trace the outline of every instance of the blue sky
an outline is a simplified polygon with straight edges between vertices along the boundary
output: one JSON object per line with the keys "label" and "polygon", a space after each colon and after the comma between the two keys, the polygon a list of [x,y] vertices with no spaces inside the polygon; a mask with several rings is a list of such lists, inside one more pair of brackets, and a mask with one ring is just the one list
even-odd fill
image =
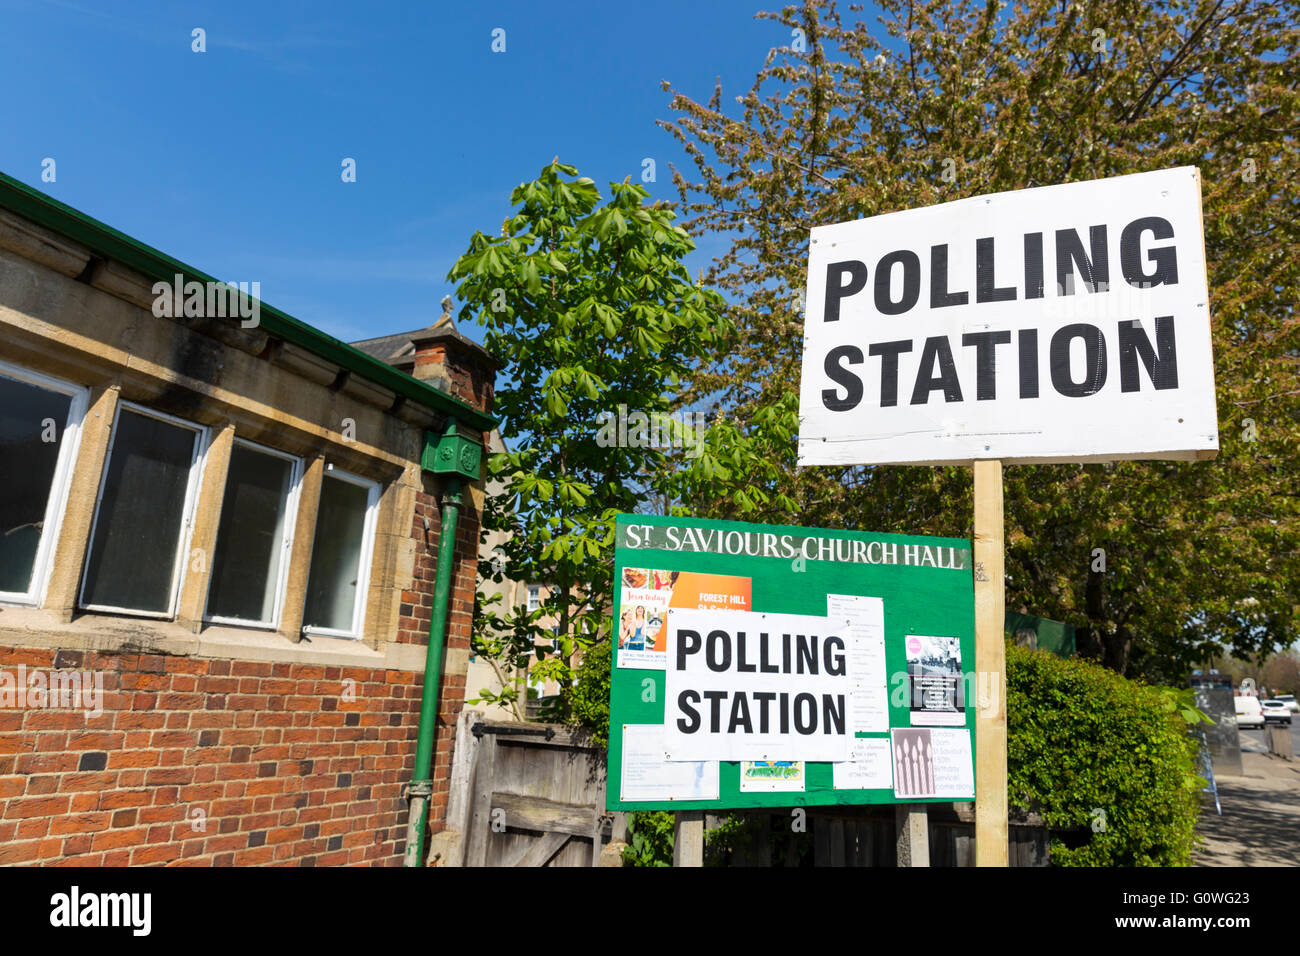
{"label": "blue sky", "polygon": [[[658,182],[646,184],[654,196],[675,200],[668,164],[685,158],[656,120],[672,118],[662,80],[698,99],[706,99],[720,75],[727,100],[748,89],[771,47],[790,44],[789,30],[752,14],[778,6],[758,0],[664,0],[638,4],[602,2],[360,3],[96,3],[91,0],[0,0],[0,84],[4,90],[0,169],[150,245],[227,281],[260,281],[263,300],[347,341],[416,328],[435,320],[449,269],[475,229],[493,232],[509,212],[509,191],[558,155],[600,184],[641,174],[643,158],[655,158]],[[357,182],[340,180],[344,157],[357,160]],[[206,30],[206,53],[191,51],[194,28]],[[56,182],[41,182],[42,161],[55,159]],[[505,53],[491,51],[494,28],[505,29]]]}

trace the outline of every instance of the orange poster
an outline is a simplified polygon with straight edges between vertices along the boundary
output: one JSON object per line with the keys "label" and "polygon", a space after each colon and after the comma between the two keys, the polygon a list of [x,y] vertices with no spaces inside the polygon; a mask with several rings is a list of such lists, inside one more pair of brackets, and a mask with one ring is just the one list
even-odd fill
{"label": "orange poster", "polygon": [[690,572],[681,572],[674,583],[669,606],[673,608],[716,609],[747,611],[751,609],[751,578]]}
{"label": "orange poster", "polygon": [[620,583],[620,617],[615,623],[618,667],[642,669],[664,669],[666,658],[667,621],[669,608],[751,610],[751,578],[744,577],[640,568],[625,568]]}

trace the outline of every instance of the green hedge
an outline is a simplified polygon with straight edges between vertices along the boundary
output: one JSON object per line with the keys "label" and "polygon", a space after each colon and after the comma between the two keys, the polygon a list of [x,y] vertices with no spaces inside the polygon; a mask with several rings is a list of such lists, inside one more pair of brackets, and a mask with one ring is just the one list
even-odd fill
{"label": "green hedge", "polygon": [[1187,723],[1171,708],[1167,692],[1125,679],[1100,665],[1009,645],[1007,650],[1009,803],[1038,811],[1053,830],[1081,832],[1083,840],[1054,837],[1050,856],[1054,865],[1081,866],[1189,865],[1199,807],[1199,780],[1195,772],[1196,741],[1187,733]]}
{"label": "green hedge", "polygon": [[569,704],[574,721],[591,731],[593,742],[604,747],[608,742],[608,730],[611,675],[612,641],[605,640],[586,650],[575,674],[573,684],[569,691]]}
{"label": "green hedge", "polygon": [[[1007,645],[1009,804],[1040,813],[1054,832],[1050,857],[1055,865],[1086,866],[1185,865],[1190,862],[1201,782],[1195,773],[1196,742],[1186,731],[1187,723],[1172,707],[1169,692],[1128,680],[1098,665]],[[608,732],[609,644],[592,649],[579,667],[572,698],[574,716],[603,740]],[[665,820],[646,813],[643,826],[642,866],[659,857],[671,858],[671,828]]]}

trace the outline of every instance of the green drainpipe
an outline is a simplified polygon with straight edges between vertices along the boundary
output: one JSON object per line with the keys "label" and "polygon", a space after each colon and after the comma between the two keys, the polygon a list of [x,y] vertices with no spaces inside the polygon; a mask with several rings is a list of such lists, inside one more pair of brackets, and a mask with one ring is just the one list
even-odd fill
{"label": "green drainpipe", "polygon": [[410,802],[406,844],[403,865],[407,867],[422,867],[424,839],[432,790],[430,775],[434,744],[447,616],[454,569],[456,531],[462,500],[462,480],[478,478],[481,446],[471,439],[457,434],[453,420],[441,438],[427,432],[421,465],[424,470],[445,477],[446,483],[443,490],[438,559],[423,685],[414,776],[408,790]]}

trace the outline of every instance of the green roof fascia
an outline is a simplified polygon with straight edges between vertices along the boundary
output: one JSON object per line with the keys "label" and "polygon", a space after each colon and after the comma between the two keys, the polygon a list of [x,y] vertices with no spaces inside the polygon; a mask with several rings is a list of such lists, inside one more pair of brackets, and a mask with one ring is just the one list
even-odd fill
{"label": "green roof fascia", "polygon": [[[97,254],[116,261],[156,281],[172,282],[176,274],[201,283],[221,281],[173,258],[5,174],[0,171],[0,207],[76,241]],[[479,430],[491,431],[498,421],[465,402],[411,376],[267,304],[259,302],[259,324],[270,336],[292,343],[423,406],[437,410]]]}

